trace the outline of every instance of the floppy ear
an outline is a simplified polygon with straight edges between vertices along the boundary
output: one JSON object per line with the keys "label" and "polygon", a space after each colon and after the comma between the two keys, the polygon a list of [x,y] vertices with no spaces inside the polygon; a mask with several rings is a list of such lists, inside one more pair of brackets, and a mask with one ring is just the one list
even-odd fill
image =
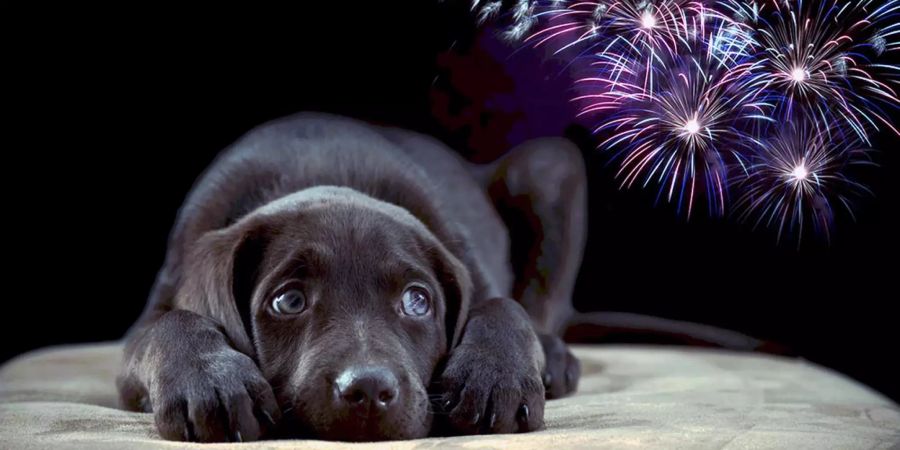
{"label": "floppy ear", "polygon": [[255,359],[256,355],[252,340],[250,302],[265,244],[264,229],[242,221],[227,228],[208,232],[200,238],[191,250],[186,260],[182,280],[175,298],[176,308],[190,310],[214,320],[221,326],[235,349]]}
{"label": "floppy ear", "polygon": [[450,252],[440,244],[436,249],[436,261],[434,265],[438,279],[442,286],[444,292],[446,309],[445,318],[448,350],[454,348],[458,343],[467,319],[473,292],[473,286],[468,269]]}

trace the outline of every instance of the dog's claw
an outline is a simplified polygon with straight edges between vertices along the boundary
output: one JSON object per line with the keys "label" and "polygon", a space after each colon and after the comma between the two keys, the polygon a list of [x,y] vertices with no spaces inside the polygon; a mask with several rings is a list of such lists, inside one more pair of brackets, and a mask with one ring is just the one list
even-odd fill
{"label": "dog's claw", "polygon": [[270,426],[274,427],[276,424],[276,422],[268,411],[262,411],[262,414],[265,418]]}
{"label": "dog's claw", "polygon": [[517,419],[521,426],[527,427],[529,419],[530,413],[529,409],[527,404],[522,404],[519,409],[517,413]]}
{"label": "dog's claw", "polygon": [[552,335],[541,335],[541,341],[546,359],[543,376],[543,382],[547,399],[561,398],[575,391],[577,387],[580,370],[580,363],[559,337]]}

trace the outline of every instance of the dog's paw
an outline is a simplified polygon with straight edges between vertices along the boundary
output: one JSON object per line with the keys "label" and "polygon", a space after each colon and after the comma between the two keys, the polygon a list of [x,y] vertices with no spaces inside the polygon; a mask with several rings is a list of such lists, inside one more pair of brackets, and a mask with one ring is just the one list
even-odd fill
{"label": "dog's paw", "polygon": [[545,365],[543,373],[543,381],[547,399],[557,399],[573,393],[577,388],[581,372],[580,362],[569,350],[565,343],[558,336],[542,334],[539,338],[545,354]]}
{"label": "dog's paw", "polygon": [[162,437],[171,440],[207,442],[236,442],[257,440],[265,433],[272,430],[280,418],[281,413],[271,387],[252,360],[242,353],[228,349],[202,355],[176,363],[165,364],[161,367],[151,388],[150,397],[157,427]]}
{"label": "dog's paw", "polygon": [[460,347],[451,356],[438,384],[442,392],[440,408],[446,414],[443,418],[452,434],[502,433],[525,432],[540,429],[543,425],[544,401],[544,388],[539,370],[524,357],[481,349]]}

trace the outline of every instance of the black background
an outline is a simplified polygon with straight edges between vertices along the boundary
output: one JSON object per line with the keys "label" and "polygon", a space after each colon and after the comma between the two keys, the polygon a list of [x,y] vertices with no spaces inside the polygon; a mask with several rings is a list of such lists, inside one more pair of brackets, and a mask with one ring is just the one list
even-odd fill
{"label": "black background", "polygon": [[[589,134],[567,124],[565,83],[551,77],[544,90],[512,89],[507,99],[519,109],[513,112],[481,107],[479,98],[461,99],[459,91],[480,93],[521,82],[521,65],[540,60],[535,54],[491,59],[481,50],[465,8],[421,0],[413,2],[337,2],[291,11],[260,10],[150,11],[91,10],[6,12],[6,121],[4,152],[6,271],[1,360],[47,344],[118,339],[138,314],[164,254],[166,236],[181,201],[197,175],[218,151],[258,123],[301,110],[329,111],[403,126],[436,135],[475,160],[488,160],[509,146],[504,137],[515,120],[545,125],[527,129],[526,135],[567,132],[582,145],[590,171],[590,237],[575,300],[579,308],[632,311],[715,324],[787,344],[803,356],[846,373],[895,398],[900,398],[895,307],[898,245],[898,139],[888,134],[879,135],[875,157],[880,167],[864,172],[862,180],[875,194],[856,201],[857,222],[840,218],[830,245],[814,240],[776,244],[774,233],[701,213],[687,221],[666,204],[654,206],[652,192],[618,190],[604,155],[593,149]],[[471,74],[470,79],[452,81],[459,72]],[[516,69],[499,77],[495,72],[503,67]]]}

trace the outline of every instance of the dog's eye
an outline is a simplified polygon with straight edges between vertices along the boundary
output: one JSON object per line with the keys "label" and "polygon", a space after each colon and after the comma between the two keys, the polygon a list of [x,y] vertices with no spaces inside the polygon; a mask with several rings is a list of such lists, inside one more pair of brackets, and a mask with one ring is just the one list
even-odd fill
{"label": "dog's eye", "polygon": [[428,291],[423,287],[414,285],[407,288],[403,293],[401,307],[404,314],[411,316],[424,316],[430,311],[430,296]]}
{"label": "dog's eye", "polygon": [[290,289],[278,295],[273,299],[272,304],[273,310],[280,314],[290,315],[302,312],[306,305],[306,300],[304,295],[299,289]]}

